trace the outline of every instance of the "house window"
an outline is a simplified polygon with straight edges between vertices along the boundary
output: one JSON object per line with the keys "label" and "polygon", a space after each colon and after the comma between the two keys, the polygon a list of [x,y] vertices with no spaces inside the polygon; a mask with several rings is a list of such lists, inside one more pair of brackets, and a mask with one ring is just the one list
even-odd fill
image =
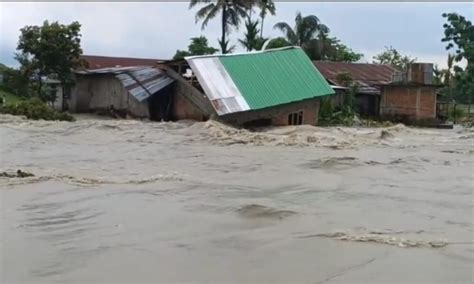
{"label": "house window", "polygon": [[303,123],[303,111],[298,111],[300,112],[290,113],[288,116],[288,125],[302,125]]}

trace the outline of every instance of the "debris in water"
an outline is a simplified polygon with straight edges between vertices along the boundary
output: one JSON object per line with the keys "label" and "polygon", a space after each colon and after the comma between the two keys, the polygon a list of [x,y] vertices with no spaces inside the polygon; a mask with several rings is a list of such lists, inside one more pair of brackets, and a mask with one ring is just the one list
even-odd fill
{"label": "debris in water", "polygon": [[296,212],[288,210],[279,210],[272,208],[260,205],[254,204],[249,204],[251,205],[246,205],[238,209],[237,212],[242,216],[248,218],[263,218],[278,219],[282,219],[296,214]]}
{"label": "debris in water", "polygon": [[19,169],[14,173],[2,172],[0,173],[0,177],[15,178],[19,178],[34,177],[35,175],[31,173],[23,171]]}
{"label": "debris in water", "polygon": [[380,137],[382,139],[393,138],[394,136],[394,134],[388,130],[387,129],[383,129],[381,132]]}

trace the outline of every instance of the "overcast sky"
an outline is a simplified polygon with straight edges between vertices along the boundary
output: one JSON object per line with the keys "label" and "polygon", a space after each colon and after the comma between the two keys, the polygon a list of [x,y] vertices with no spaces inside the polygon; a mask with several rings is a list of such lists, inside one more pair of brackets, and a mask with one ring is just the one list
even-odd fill
{"label": "overcast sky", "polygon": [[[13,58],[19,34],[19,29],[26,25],[39,25],[45,20],[67,23],[78,20],[82,25],[82,45],[84,53],[94,55],[139,57],[165,59],[172,57],[177,49],[186,49],[191,37],[202,35],[207,36],[213,46],[218,47],[217,40],[220,34],[218,19],[212,21],[203,32],[200,24],[195,23],[195,9],[189,10],[187,2],[168,3],[164,2],[154,3],[2,3],[0,5],[0,62],[13,66],[17,64]],[[444,12],[458,12],[473,21],[474,15],[474,3],[330,3],[308,2],[277,2],[277,15],[267,18],[264,31],[265,35],[271,37],[280,36],[279,32],[272,28],[276,22],[285,21],[292,24],[297,11],[301,11],[303,15],[314,14],[331,29],[331,34],[356,51],[365,54],[363,62],[371,62],[373,56],[383,50],[385,46],[392,46],[402,53],[416,57],[423,62],[434,62],[442,67],[446,65],[447,53],[442,42],[444,19],[440,16]],[[236,44],[236,38],[241,35],[242,30],[234,33],[232,39]]]}

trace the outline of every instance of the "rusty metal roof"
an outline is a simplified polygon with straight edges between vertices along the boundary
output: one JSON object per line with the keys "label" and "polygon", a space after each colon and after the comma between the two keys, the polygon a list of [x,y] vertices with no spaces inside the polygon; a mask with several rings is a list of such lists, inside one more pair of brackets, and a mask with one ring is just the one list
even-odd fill
{"label": "rusty metal roof", "polygon": [[160,90],[174,82],[175,80],[164,73],[164,72],[157,68],[142,66],[131,66],[129,67],[117,67],[96,69],[92,70],[76,71],[75,73],[83,75],[112,74],[123,83],[122,84],[127,91],[139,101],[141,102],[148,98]]}
{"label": "rusty metal roof", "polygon": [[326,79],[332,83],[337,84],[342,84],[336,80],[339,73],[350,73],[352,78],[357,84],[360,92],[371,93],[380,93],[380,86],[392,83],[394,75],[400,72],[396,67],[389,65],[381,64],[359,63],[331,62],[329,61],[314,61],[313,63]]}
{"label": "rusty metal roof", "polygon": [[82,55],[79,57],[88,63],[87,69],[96,69],[112,67],[119,67],[140,66],[156,66],[158,63],[164,61],[158,59],[140,58],[118,57],[99,56],[91,55]]}

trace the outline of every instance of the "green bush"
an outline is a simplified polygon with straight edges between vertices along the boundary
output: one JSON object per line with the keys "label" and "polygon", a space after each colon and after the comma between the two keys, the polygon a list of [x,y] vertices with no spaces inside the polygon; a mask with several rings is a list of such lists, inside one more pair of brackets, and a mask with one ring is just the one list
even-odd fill
{"label": "green bush", "polygon": [[0,107],[0,113],[16,115],[23,115],[30,119],[37,120],[41,119],[46,120],[55,120],[70,121],[74,121],[74,117],[67,113],[57,111],[46,105],[43,101],[36,97],[35,97],[28,100],[19,102],[15,104],[7,104]]}
{"label": "green bush", "polygon": [[457,120],[464,117],[465,116],[465,112],[462,108],[458,107],[454,108],[451,108],[449,111],[449,118],[452,120],[456,119]]}

